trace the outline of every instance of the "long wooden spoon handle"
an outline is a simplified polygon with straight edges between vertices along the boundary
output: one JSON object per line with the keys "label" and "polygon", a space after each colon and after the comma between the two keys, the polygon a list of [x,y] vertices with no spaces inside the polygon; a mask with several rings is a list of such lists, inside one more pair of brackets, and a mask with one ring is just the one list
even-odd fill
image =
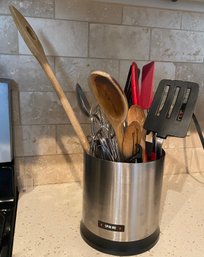
{"label": "long wooden spoon handle", "polygon": [[45,73],[51,82],[67,115],[77,135],[84,150],[87,152],[89,151],[90,147],[88,140],[84,133],[78,120],[75,115],[73,110],[63,90],[57,79],[48,62],[42,46],[36,34],[30,25],[24,17],[14,6],[9,6],[10,10],[15,23],[21,35],[28,47],[32,53],[36,58],[40,64]]}
{"label": "long wooden spoon handle", "polygon": [[64,92],[52,70],[50,66],[51,65],[44,65],[43,68],[47,76],[51,82],[55,90],[64,109],[64,110],[68,117],[77,135],[84,150],[88,153],[90,148],[90,146],[86,136],[85,135],[77,118]]}

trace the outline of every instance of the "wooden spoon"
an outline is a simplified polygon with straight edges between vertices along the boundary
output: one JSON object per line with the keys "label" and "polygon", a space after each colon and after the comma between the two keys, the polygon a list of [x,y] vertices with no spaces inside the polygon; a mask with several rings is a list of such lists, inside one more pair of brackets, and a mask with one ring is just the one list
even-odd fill
{"label": "wooden spoon", "polygon": [[101,71],[95,71],[90,74],[90,86],[97,101],[104,113],[108,121],[109,121],[115,132],[116,137],[120,153],[122,159],[122,147],[124,132],[124,122],[126,119],[128,111],[128,105],[126,97],[123,91],[120,86],[108,73]]}
{"label": "wooden spoon", "polygon": [[146,148],[145,146],[146,132],[143,128],[144,123],[146,118],[144,111],[140,106],[136,105],[133,105],[129,108],[127,118],[127,123],[128,125],[132,123],[133,121],[137,121],[140,125],[141,129],[141,144],[140,142],[142,149],[142,156],[143,162],[145,162],[147,158],[146,157]]}
{"label": "wooden spoon", "polygon": [[90,148],[89,143],[81,127],[79,122],[76,117],[72,108],[62,88],[52,70],[52,69],[49,64],[42,46],[41,43],[36,34],[30,25],[24,17],[14,6],[10,5],[9,8],[12,15],[14,21],[21,35],[28,47],[32,53],[36,58],[37,59],[48,78],[51,82],[55,90],[64,109],[77,135],[83,148],[86,152],[88,152]]}
{"label": "wooden spoon", "polygon": [[136,154],[137,144],[140,144],[141,140],[142,130],[141,132],[141,127],[139,123],[140,122],[134,121],[126,128],[124,135],[122,148],[123,150],[123,155],[125,159],[127,159]]}
{"label": "wooden spoon", "polygon": [[144,111],[140,106],[136,105],[133,105],[129,108],[127,118],[127,123],[128,125],[132,123],[134,121],[138,121],[141,127],[143,127],[144,123],[146,117]]}

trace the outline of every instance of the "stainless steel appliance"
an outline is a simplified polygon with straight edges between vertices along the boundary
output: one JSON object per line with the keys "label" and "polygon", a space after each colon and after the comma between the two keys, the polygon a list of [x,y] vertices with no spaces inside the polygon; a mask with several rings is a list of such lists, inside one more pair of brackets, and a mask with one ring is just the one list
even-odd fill
{"label": "stainless steel appliance", "polygon": [[12,255],[13,238],[14,232],[16,214],[17,204],[17,200],[18,196],[14,168],[13,152],[12,135],[12,130],[11,107],[11,81],[7,79],[0,79],[0,257],[11,257]]}
{"label": "stainless steel appliance", "polygon": [[[160,200],[162,184],[164,159],[165,154],[163,150],[163,156],[157,160],[144,163],[129,163],[113,162],[104,160],[85,154],[84,161],[83,211],[81,225],[81,235],[88,244],[97,249],[103,252],[118,255],[128,255],[141,253],[151,248],[157,241],[159,237],[159,220]],[[147,146],[147,150],[150,155],[152,146],[148,142]]]}
{"label": "stainless steel appliance", "polygon": [[11,130],[12,130],[11,123],[11,94],[10,81],[5,79],[0,79],[0,163],[11,162],[13,159],[12,139],[12,135]]}

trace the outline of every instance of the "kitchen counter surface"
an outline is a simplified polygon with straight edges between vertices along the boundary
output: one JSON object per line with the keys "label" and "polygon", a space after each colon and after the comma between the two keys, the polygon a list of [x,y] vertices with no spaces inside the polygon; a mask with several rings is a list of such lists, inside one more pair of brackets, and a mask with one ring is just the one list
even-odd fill
{"label": "kitchen counter surface", "polygon": [[[31,192],[20,194],[18,206],[13,252],[13,257],[65,257],[80,257],[111,256],[97,251],[93,249],[84,242],[81,237],[79,227],[81,217],[82,197],[82,185],[79,183],[69,183],[67,184],[62,184],[39,186],[33,189]],[[159,241],[151,250],[136,256],[149,257],[196,257],[203,256],[204,252],[204,173],[192,173],[194,174],[165,175],[163,185],[161,205],[161,232]]]}

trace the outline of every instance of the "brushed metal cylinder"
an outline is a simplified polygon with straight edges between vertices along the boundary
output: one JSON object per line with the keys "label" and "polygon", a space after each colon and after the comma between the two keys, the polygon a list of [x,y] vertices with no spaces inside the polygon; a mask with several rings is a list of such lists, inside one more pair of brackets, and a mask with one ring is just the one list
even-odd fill
{"label": "brushed metal cylinder", "polygon": [[[109,240],[120,242],[128,242],[140,240],[146,238],[159,229],[159,219],[160,203],[163,175],[163,169],[165,153],[164,150],[161,158],[157,160],[144,163],[132,163],[112,162],[96,158],[85,153],[84,158],[83,206],[82,215],[82,222],[84,226],[96,236]],[[151,149],[151,144],[147,144],[147,148]]]}

